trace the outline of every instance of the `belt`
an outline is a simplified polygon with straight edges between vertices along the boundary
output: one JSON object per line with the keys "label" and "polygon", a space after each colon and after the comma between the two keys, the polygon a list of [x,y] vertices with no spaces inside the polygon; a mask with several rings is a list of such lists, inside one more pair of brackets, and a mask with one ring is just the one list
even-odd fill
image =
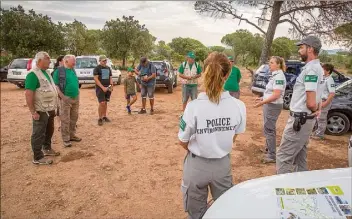
{"label": "belt", "polygon": [[315,117],[315,115],[308,115],[308,113],[304,112],[294,112],[290,111],[290,116],[296,117],[297,118],[301,118],[303,117],[307,119],[314,119]]}

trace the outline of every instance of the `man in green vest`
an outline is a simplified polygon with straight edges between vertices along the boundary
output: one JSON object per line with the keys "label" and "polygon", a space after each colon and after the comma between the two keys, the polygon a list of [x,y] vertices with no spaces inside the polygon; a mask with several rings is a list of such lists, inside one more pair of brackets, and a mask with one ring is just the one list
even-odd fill
{"label": "man in green vest", "polygon": [[197,98],[198,88],[198,79],[201,75],[202,70],[199,64],[195,62],[195,55],[192,51],[187,54],[187,61],[182,63],[181,64],[178,71],[180,76],[182,80],[182,95],[183,111],[184,111],[187,105],[188,100],[190,97],[192,101],[193,100]]}
{"label": "man in green vest", "polygon": [[31,138],[31,145],[34,156],[33,160],[33,164],[48,165],[53,163],[52,159],[48,159],[44,156],[57,156],[61,154],[54,151],[51,147],[51,141],[54,131],[54,124],[55,110],[57,109],[58,101],[58,95],[52,78],[47,70],[51,61],[50,60],[50,56],[45,52],[38,52],[35,57],[37,64],[34,68],[30,70],[26,77],[25,84],[25,94],[26,102],[33,120],[33,130]]}
{"label": "man in green vest", "polygon": [[238,99],[240,98],[240,89],[239,85],[241,78],[241,74],[239,68],[237,68],[234,64],[234,60],[232,56],[230,56],[228,57],[232,65],[232,69],[230,74],[227,80],[224,85],[224,90],[229,91],[230,95]]}

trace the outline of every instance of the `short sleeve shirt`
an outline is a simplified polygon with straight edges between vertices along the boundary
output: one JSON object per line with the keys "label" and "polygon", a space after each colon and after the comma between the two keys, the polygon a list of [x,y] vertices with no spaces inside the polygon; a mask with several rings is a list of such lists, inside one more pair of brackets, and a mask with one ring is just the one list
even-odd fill
{"label": "short sleeve shirt", "polygon": [[325,100],[328,98],[329,94],[334,93],[335,93],[335,83],[332,77],[330,76],[326,77],[324,77],[324,83],[323,90],[322,99],[326,99]]}
{"label": "short sleeve shirt", "polygon": [[128,95],[135,94],[136,92],[136,78],[132,76],[133,77],[127,77],[124,81],[124,85],[126,88],[126,94]]}
{"label": "short sleeve shirt", "polygon": [[[141,72],[140,73],[139,77],[147,76],[151,76],[152,74],[157,72],[156,69],[156,68],[153,64],[149,62],[147,66],[146,67],[141,65],[138,65],[137,70]],[[148,81],[147,83],[143,81],[140,82],[143,84],[149,86],[153,86],[155,83],[155,79],[156,81],[155,77],[154,79]]]}
{"label": "short sleeve shirt", "polygon": [[236,92],[240,90],[239,85],[239,83],[241,78],[241,74],[239,69],[235,66],[233,66],[230,74],[228,78],[225,83],[224,88],[227,91]]}
{"label": "short sleeve shirt", "polygon": [[110,68],[111,67],[106,66],[104,67],[100,65],[98,65],[98,66],[94,68],[93,73],[94,76],[98,75],[99,80],[102,84],[104,86],[109,86],[110,84],[110,77],[112,76],[112,72]]}
{"label": "short sleeve shirt", "polygon": [[[66,76],[66,82],[65,89],[63,93],[64,95],[69,97],[72,98],[76,98],[79,94],[79,83],[78,78],[74,70],[73,69],[65,68]],[[53,78],[55,85],[59,85],[59,76],[58,69],[53,72]]]}
{"label": "short sleeve shirt", "polygon": [[264,100],[268,98],[272,95],[274,90],[280,90],[281,92],[281,94],[279,98],[271,103],[276,104],[283,104],[284,90],[285,92],[286,84],[286,79],[284,74],[282,70],[280,70],[272,72],[272,76],[269,79],[269,81],[267,85],[266,86],[266,90],[265,90],[263,98]]}
{"label": "short sleeve shirt", "polygon": [[[40,87],[40,83],[38,78],[34,72],[31,72],[27,74],[25,82],[25,89],[29,90],[34,91],[38,88]],[[47,79],[51,82],[50,78],[48,74],[45,70],[41,70]]]}
{"label": "short sleeve shirt", "polygon": [[223,92],[219,104],[212,103],[204,92],[199,94],[197,99],[188,103],[184,113],[180,120],[178,137],[181,142],[188,142],[188,149],[195,155],[206,158],[222,158],[231,152],[232,148],[234,135],[242,133],[245,131],[246,123],[246,108],[243,102],[233,97],[227,92]]}
{"label": "short sleeve shirt", "polygon": [[306,91],[312,91],[316,92],[316,103],[321,102],[324,80],[323,82],[323,71],[318,58],[307,63],[302,69],[301,74],[297,77],[296,82],[294,86],[290,106],[290,110],[294,112],[307,112],[309,115],[312,111],[308,109],[306,105]]}

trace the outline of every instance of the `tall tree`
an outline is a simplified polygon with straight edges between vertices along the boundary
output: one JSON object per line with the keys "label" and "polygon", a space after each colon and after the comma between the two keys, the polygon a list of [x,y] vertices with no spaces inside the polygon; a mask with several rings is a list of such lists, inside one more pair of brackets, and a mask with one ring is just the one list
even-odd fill
{"label": "tall tree", "polygon": [[[123,62],[123,66],[125,66],[127,58],[133,52],[133,48],[137,48],[139,44],[142,48],[144,46],[135,42],[136,40],[141,43],[146,43],[138,40],[140,36],[141,37],[152,44],[155,41],[148,39],[150,37],[148,29],[143,25],[139,24],[139,20],[135,20],[133,16],[128,16],[130,17],[123,16],[122,19],[117,18],[116,20],[107,21],[103,29],[103,40],[104,44],[103,45],[105,49],[111,57],[118,58],[122,58]],[[142,31],[149,34],[141,34]],[[146,39],[142,37],[147,37]]]}
{"label": "tall tree", "polygon": [[352,54],[352,22],[348,22],[350,23],[346,23],[338,27],[334,30],[334,32],[336,35],[338,40],[342,41],[343,45],[349,49]]}
{"label": "tall tree", "polygon": [[191,51],[195,52],[195,54],[197,58],[195,59],[202,61],[205,59],[209,51],[207,47],[199,41],[195,39],[190,38],[186,38],[178,37],[179,38],[174,38],[168,45],[170,46],[173,51],[184,57],[185,57],[187,53]]}
{"label": "tall tree", "polygon": [[153,51],[157,59],[166,59],[171,60],[172,50],[170,46],[165,43],[165,41],[161,41],[163,40],[159,41],[158,42],[154,47]]}
{"label": "tall tree", "polygon": [[152,51],[154,43],[156,39],[155,37],[150,34],[147,30],[143,30],[138,32],[133,40],[131,50],[133,58],[133,66],[134,66],[136,59],[137,59],[143,56],[149,56],[151,51]]}
{"label": "tall tree", "polygon": [[274,39],[271,49],[271,53],[269,54],[282,57],[285,59],[288,59],[293,55],[298,53],[297,47],[295,45],[296,41],[294,40],[292,40],[286,37],[281,37]]}
{"label": "tall tree", "polygon": [[13,7],[8,10],[1,8],[0,11],[0,24],[1,28],[0,33],[0,42],[1,48],[9,52],[16,57],[33,57],[35,53],[42,50],[47,52],[53,56],[62,53],[65,47],[63,39],[62,28],[62,23],[57,24],[53,23],[50,17],[38,14],[33,10],[29,10],[27,14],[25,10],[20,4],[16,7]]}
{"label": "tall tree", "polygon": [[67,50],[71,53],[77,56],[82,55],[87,51],[87,48],[93,46],[89,43],[95,43],[94,39],[93,34],[92,32],[89,33],[87,28],[86,25],[79,21],[75,20],[71,23],[67,23],[64,28],[65,32],[65,40],[67,44]]}
{"label": "tall tree", "polygon": [[225,47],[221,46],[212,46],[208,49],[210,49],[210,51],[223,52],[225,51]]}
{"label": "tall tree", "polygon": [[[236,1],[197,1],[194,5],[195,10],[200,13],[205,13],[211,16],[221,17],[230,16],[234,19],[245,22],[254,27],[261,33],[265,35],[265,39],[259,65],[267,61],[276,30],[277,26],[283,23],[287,23],[291,25],[290,33],[292,33],[294,38],[312,34],[317,34],[323,36],[332,36],[335,27],[352,20],[352,2],[346,0],[342,1],[275,1],[267,0],[263,1],[251,0],[240,0]],[[243,5],[254,8],[260,8],[261,12],[261,16],[256,17],[255,20],[245,16],[238,10],[238,6],[243,6]],[[266,30],[262,27],[269,26]]]}

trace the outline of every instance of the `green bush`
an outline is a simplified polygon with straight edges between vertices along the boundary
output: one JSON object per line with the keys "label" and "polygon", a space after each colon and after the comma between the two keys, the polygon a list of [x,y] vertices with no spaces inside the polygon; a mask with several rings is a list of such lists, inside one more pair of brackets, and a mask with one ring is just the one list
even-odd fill
{"label": "green bush", "polygon": [[0,66],[1,68],[8,65],[12,61],[12,57],[10,56],[0,56]]}

